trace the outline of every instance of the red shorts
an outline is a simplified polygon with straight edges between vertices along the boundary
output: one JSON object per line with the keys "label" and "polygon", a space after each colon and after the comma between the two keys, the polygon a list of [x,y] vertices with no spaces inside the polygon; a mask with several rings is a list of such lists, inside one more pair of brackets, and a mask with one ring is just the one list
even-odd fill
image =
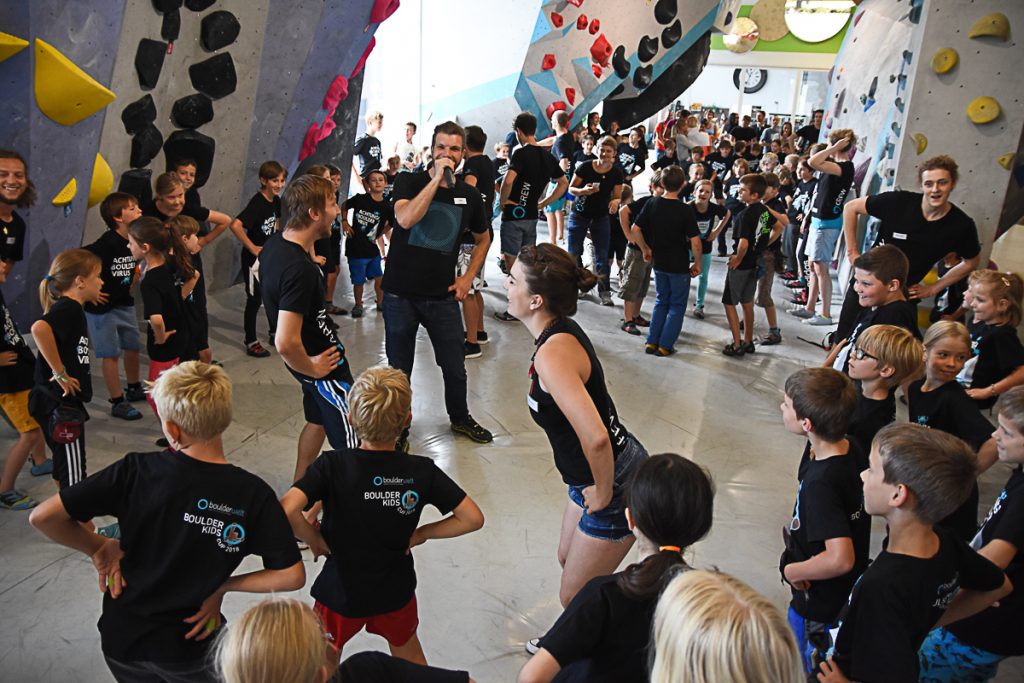
{"label": "red shorts", "polygon": [[395,611],[369,617],[353,618],[342,616],[315,600],[313,609],[320,617],[328,634],[332,637],[334,646],[340,651],[347,642],[365,627],[367,632],[384,637],[391,646],[398,647],[406,644],[416,633],[418,626],[418,615],[417,602],[415,596],[403,607]]}

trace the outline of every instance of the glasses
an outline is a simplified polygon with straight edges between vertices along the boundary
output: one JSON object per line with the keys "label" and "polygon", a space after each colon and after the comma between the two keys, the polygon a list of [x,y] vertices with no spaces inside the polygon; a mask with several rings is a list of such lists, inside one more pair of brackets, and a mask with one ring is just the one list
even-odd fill
{"label": "glasses", "polygon": [[878,358],[862,349],[861,347],[855,346],[852,352],[852,357],[858,360],[863,360],[866,358],[873,360],[878,361]]}

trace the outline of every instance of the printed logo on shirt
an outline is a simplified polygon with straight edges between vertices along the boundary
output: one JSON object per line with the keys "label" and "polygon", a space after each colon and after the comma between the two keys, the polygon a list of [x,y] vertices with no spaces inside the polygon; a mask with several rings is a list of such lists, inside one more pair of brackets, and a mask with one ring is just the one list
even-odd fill
{"label": "printed logo on shirt", "polygon": [[134,257],[129,255],[114,258],[110,267],[110,274],[111,280],[120,280],[123,285],[130,285],[134,272],[136,263]]}
{"label": "printed logo on shirt", "polygon": [[90,364],[89,350],[90,346],[90,341],[87,335],[82,335],[79,340],[76,348],[76,352],[80,366],[89,366]]}
{"label": "printed logo on shirt", "polygon": [[276,230],[277,224],[277,216],[270,216],[264,221],[259,230],[268,237],[273,235]]}
{"label": "printed logo on shirt", "polygon": [[395,508],[399,514],[408,515],[415,513],[420,497],[419,493],[409,487],[416,482],[413,478],[375,476],[372,481],[375,487],[402,487],[406,490],[392,490],[364,491],[364,500],[378,500],[383,508]]}
{"label": "printed logo on shirt", "polygon": [[245,510],[240,508],[233,508],[229,506],[209,501],[208,499],[200,498],[196,506],[199,510],[225,513],[233,516],[244,517],[245,515]]}
{"label": "printed logo on shirt", "polygon": [[936,599],[932,606],[945,611],[951,603],[959,589],[959,573],[957,572],[950,581],[938,586],[937,591]]}
{"label": "printed logo on shirt", "polygon": [[226,552],[240,552],[240,545],[245,539],[246,534],[243,526],[237,523],[226,523],[224,520],[206,515],[186,512],[183,517],[183,521],[191,525],[200,527],[200,534],[214,536],[218,547]]}
{"label": "printed logo on shirt", "polygon": [[18,331],[8,310],[4,308],[3,338],[6,345],[11,347],[22,346],[26,345],[24,340]]}
{"label": "printed logo on shirt", "polygon": [[382,216],[380,212],[360,209],[354,211],[353,220],[359,231],[371,241],[376,239],[380,227]]}

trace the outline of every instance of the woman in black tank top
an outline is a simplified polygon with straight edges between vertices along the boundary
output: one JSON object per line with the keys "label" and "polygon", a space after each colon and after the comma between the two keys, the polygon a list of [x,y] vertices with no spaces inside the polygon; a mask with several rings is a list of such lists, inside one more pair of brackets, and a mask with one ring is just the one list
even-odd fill
{"label": "woman in black tank top", "polygon": [[605,386],[604,373],[590,340],[579,326],[568,317],[576,312],[578,291],[591,289],[597,282],[597,275],[576,265],[575,258],[555,245],[545,244],[523,248],[506,281],[510,314],[519,319],[537,340],[530,372],[530,387],[527,399],[534,421],[543,428],[551,444],[557,469],[568,486],[570,500],[564,515],[557,557],[563,567],[559,600],[564,607],[589,579],[614,571],[635,541],[624,514],[624,490],[630,475],[648,454],[621,423]]}

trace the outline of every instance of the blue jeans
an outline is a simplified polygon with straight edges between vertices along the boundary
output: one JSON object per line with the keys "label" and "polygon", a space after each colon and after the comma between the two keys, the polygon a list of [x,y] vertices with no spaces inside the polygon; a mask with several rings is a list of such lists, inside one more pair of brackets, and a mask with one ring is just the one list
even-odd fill
{"label": "blue jeans", "polygon": [[680,334],[688,301],[691,278],[689,273],[669,273],[654,269],[656,292],[656,300],[653,310],[647,340],[647,344],[654,344],[666,349],[672,349]]}
{"label": "blue jeans", "polygon": [[454,299],[434,299],[400,296],[385,292],[383,303],[386,352],[389,364],[411,377],[413,368],[417,333],[421,324],[425,328],[434,351],[435,361],[442,370],[446,408],[451,421],[460,421],[469,416],[467,401],[467,379],[464,350],[465,333],[459,303]]}
{"label": "blue jeans", "polygon": [[569,215],[567,228],[568,238],[568,252],[577,258],[578,263],[582,264],[582,256],[584,240],[589,230],[594,245],[595,253],[595,268],[599,277],[599,291],[606,291],[610,290],[609,281],[609,275],[607,259],[610,240],[610,229],[609,216],[604,216],[597,218],[589,218],[572,211]]}
{"label": "blue jeans", "polygon": [[697,296],[695,305],[698,309],[703,307],[708,287],[710,270],[712,261],[712,253],[703,253],[701,263],[701,273],[699,277]]}

